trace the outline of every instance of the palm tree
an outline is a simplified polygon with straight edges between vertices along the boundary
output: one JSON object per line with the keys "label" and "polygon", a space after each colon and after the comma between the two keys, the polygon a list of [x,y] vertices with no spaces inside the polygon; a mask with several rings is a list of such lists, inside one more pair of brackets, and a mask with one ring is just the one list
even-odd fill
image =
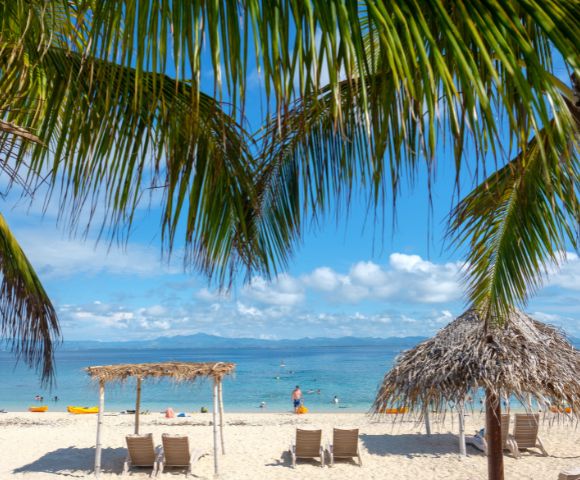
{"label": "palm tree", "polygon": [[[506,165],[493,173],[463,199],[452,213],[449,234],[457,245],[468,243],[468,296],[472,305],[484,312],[489,342],[493,342],[494,331],[502,326],[512,306],[521,306],[540,285],[550,265],[557,265],[563,261],[568,243],[577,250],[580,233],[580,160],[577,154],[577,147],[580,136],[580,86],[573,75],[574,92],[564,88],[566,104],[576,123],[576,131],[566,143],[558,145],[557,152],[542,156],[548,134],[545,128],[528,143],[527,148]],[[491,478],[503,478],[503,455],[501,443],[501,405],[498,396],[486,391],[486,431],[491,440],[488,456],[488,470]]]}
{"label": "palm tree", "polygon": [[[187,263],[215,278],[221,284],[227,284],[239,269],[263,270],[268,261],[258,257],[261,248],[250,244],[255,235],[248,235],[247,220],[252,214],[252,163],[243,128],[222,107],[222,103],[201,91],[196,80],[180,81],[164,73],[160,66],[145,70],[151,59],[133,59],[130,46],[152,41],[162,51],[164,31],[136,40],[110,18],[115,38],[109,38],[105,27],[95,29],[101,14],[112,15],[115,11],[98,12],[101,2],[36,1],[17,1],[0,2],[0,167],[30,195],[48,185],[48,198],[55,197],[72,230],[82,227],[83,215],[89,211],[88,223],[102,221],[101,232],[112,240],[124,240],[131,226],[134,212],[143,195],[151,188],[162,189],[161,219],[164,247],[170,252],[177,234],[183,235]],[[56,312],[31,265],[4,220],[0,216],[0,270],[2,274],[0,332],[15,353],[28,364],[39,368],[43,382],[52,381],[54,342],[60,338]],[[104,219],[94,219],[92,212],[95,205],[104,206]],[[115,62],[117,52],[128,57]],[[188,33],[181,33],[173,31],[187,41]],[[113,52],[110,57],[103,53],[110,47]],[[104,50],[95,52],[95,43]],[[104,46],[108,38],[113,45]],[[129,17],[130,9],[122,13]]]}
{"label": "palm tree", "polygon": [[[570,43],[580,31],[566,20],[570,4],[541,2],[526,4],[493,2],[494,12],[478,2],[436,2],[368,4],[367,16],[362,15],[364,29],[352,31],[362,37],[360,55],[366,62],[356,64],[343,81],[331,74],[329,85],[297,99],[291,106],[272,118],[262,134],[264,160],[259,186],[263,219],[284,223],[284,229],[300,236],[303,216],[324,214],[335,198],[345,194],[347,202],[355,187],[369,194],[370,206],[382,206],[390,194],[394,205],[402,178],[412,181],[423,160],[432,181],[442,141],[451,143],[457,178],[456,187],[466,163],[477,178],[491,169],[498,170],[463,200],[455,210],[449,232],[458,244],[469,243],[468,296],[473,307],[484,311],[491,342],[495,328],[501,328],[511,306],[523,303],[540,283],[546,263],[559,263],[567,240],[576,248],[580,222],[578,143],[579,121],[577,84],[575,94],[552,74],[552,51],[559,51],[571,72],[578,72],[578,52]],[[486,416],[490,443],[488,463],[489,479],[503,479],[503,459],[499,433],[500,401],[488,394]],[[464,154],[466,146],[474,149],[474,162],[469,166]],[[376,20],[384,12],[382,24]],[[514,159],[501,167],[516,152]]]}

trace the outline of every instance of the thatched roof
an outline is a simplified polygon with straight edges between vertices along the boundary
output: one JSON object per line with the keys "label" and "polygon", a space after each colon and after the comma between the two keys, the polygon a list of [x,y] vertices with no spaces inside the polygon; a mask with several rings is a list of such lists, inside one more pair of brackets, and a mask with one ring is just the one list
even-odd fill
{"label": "thatched roof", "polygon": [[457,403],[480,388],[489,389],[493,392],[504,397],[514,395],[526,405],[530,394],[543,403],[568,404],[575,415],[580,416],[580,352],[569,343],[563,333],[555,328],[535,320],[519,311],[513,311],[504,328],[495,328],[486,335],[483,323],[476,311],[469,310],[438,332],[436,336],[403,353],[398,357],[394,366],[385,376],[372,408],[373,413],[379,413],[385,409],[400,404],[413,408],[430,404],[439,411],[445,411],[448,402]]}
{"label": "thatched roof", "polygon": [[175,362],[163,362],[160,363],[122,364],[103,366],[95,366],[87,367],[86,370],[89,376],[98,381],[109,382],[123,381],[130,377],[135,377],[143,379],[148,378],[158,378],[166,376],[176,381],[193,381],[200,377],[212,378],[216,380],[221,380],[224,376],[229,375],[235,370],[235,363],[225,363],[221,362],[209,363]]}

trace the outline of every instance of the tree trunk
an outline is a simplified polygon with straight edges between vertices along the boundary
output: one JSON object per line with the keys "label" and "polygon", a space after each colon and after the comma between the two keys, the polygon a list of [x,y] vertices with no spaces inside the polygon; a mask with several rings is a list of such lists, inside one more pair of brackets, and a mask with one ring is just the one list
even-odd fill
{"label": "tree trunk", "polygon": [[499,397],[488,390],[486,392],[486,434],[488,462],[488,480],[504,480],[503,449],[501,438],[501,406]]}

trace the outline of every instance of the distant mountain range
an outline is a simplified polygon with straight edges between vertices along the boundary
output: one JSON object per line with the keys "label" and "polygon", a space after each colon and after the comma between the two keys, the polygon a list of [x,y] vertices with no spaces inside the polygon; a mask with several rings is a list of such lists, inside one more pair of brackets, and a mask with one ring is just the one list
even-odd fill
{"label": "distant mountain range", "polygon": [[[143,349],[166,349],[170,348],[183,349],[203,349],[214,348],[218,349],[237,348],[262,348],[266,349],[289,348],[329,347],[358,346],[382,346],[403,349],[408,349],[427,338],[417,336],[409,337],[389,337],[385,338],[369,337],[355,337],[351,336],[335,338],[318,337],[312,338],[272,340],[251,338],[231,338],[199,333],[192,335],[182,336],[169,336],[146,340],[128,341],[65,341],[57,349],[64,351],[93,350],[112,349],[116,350]],[[568,338],[576,348],[580,348],[580,338]],[[7,350],[7,343],[0,341],[0,351]]]}
{"label": "distant mountain range", "polygon": [[319,347],[360,346],[404,346],[409,347],[425,339],[424,337],[399,337],[379,338],[371,337],[309,338],[273,340],[250,338],[230,338],[200,333],[194,335],[161,337],[149,340],[129,341],[66,341],[60,346],[61,350],[107,349],[131,349],[202,348],[292,348]]}

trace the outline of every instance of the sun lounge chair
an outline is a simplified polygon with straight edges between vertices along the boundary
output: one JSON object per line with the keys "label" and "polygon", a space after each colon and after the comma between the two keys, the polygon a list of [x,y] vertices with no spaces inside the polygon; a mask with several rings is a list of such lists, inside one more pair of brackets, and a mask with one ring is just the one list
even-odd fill
{"label": "sun lounge chair", "polygon": [[131,467],[152,467],[151,477],[155,475],[157,471],[158,461],[157,454],[155,450],[152,434],[141,435],[133,434],[125,436],[128,450],[128,453],[124,463],[123,471],[123,475],[126,474]]}
{"label": "sun lounge chair", "polygon": [[[501,434],[502,450],[509,449],[515,457],[514,450],[512,443],[509,438],[510,414],[501,414]],[[484,452],[487,456],[487,441],[484,436],[483,443]]]}
{"label": "sun lounge chair", "polygon": [[580,480],[580,467],[575,467],[577,468],[572,468],[565,471],[560,472],[559,477],[558,475],[558,480]]}
{"label": "sun lounge chair", "polygon": [[163,449],[159,463],[158,473],[163,473],[165,467],[187,467],[187,474],[191,474],[193,463],[198,459],[199,454],[190,448],[188,436],[164,434],[162,436]]}
{"label": "sun lounge chair", "polygon": [[292,457],[292,466],[296,468],[296,458],[320,458],[322,468],[324,465],[324,451],[321,442],[321,438],[322,434],[321,430],[308,430],[296,429],[296,442],[290,446],[290,450]]}
{"label": "sun lounge chair", "polygon": [[359,466],[362,466],[362,462],[359,449],[358,435],[359,431],[358,429],[341,429],[333,428],[333,443],[329,445],[330,461],[331,466],[333,466],[335,458],[351,458],[358,457]]}
{"label": "sun lounge chair", "polygon": [[510,436],[509,440],[513,446],[513,453],[516,458],[520,458],[522,449],[537,448],[541,451],[544,456],[548,455],[538,435],[539,421],[539,414],[515,414],[515,422],[514,433]]}

